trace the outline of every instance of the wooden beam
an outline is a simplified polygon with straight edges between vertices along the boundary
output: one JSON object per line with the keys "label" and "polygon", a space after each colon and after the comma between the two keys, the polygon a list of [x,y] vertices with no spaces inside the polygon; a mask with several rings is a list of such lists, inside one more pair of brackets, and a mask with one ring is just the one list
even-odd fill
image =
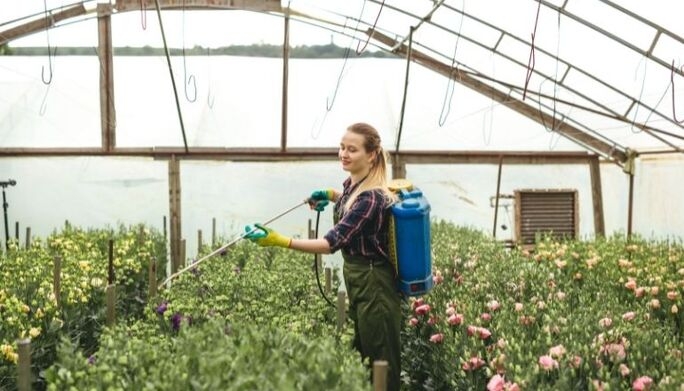
{"label": "wooden beam", "polygon": [[0,46],[1,46],[15,39],[20,38],[35,33],[44,29],[53,27],[57,23],[63,20],[83,15],[89,12],[82,3],[64,9],[57,12],[48,12],[48,17],[40,17],[40,18],[9,29],[0,33]]}
{"label": "wooden beam", "polygon": [[[207,9],[234,9],[265,12],[282,12],[281,0],[159,0],[161,9],[184,9],[188,10]],[[118,11],[127,11],[140,10],[143,2],[139,0],[117,0],[115,6]]]}
{"label": "wooden beam", "polygon": [[113,57],[111,25],[111,17],[112,5],[104,3],[97,4],[98,22],[98,33],[99,45],[98,54],[100,73],[100,99],[101,133],[101,143],[103,151],[112,151],[116,145],[115,129],[116,123],[114,96]]}
{"label": "wooden beam", "polygon": [[281,110],[281,151],[287,151],[287,140],[288,128],[287,124],[288,120],[288,91],[289,69],[289,26],[290,18],[286,13],[284,20],[283,54],[282,86],[281,97],[282,97]]}
{"label": "wooden beam", "polygon": [[170,220],[170,241],[169,246],[171,258],[171,272],[176,273],[181,267],[181,206],[180,163],[173,155],[168,163],[169,202]]}
{"label": "wooden beam", "polygon": [[[459,72],[458,68],[453,68],[419,51],[412,49],[411,56],[414,61],[428,68],[495,100],[502,104],[539,123],[559,123],[556,131],[582,146],[591,148],[604,154],[621,163],[627,160],[626,154],[612,145],[604,142],[565,122],[559,120],[522,101],[513,98],[507,94],[464,73]],[[385,45],[395,48],[391,52],[406,57],[408,52],[407,46],[377,31],[370,29],[366,33]]]}

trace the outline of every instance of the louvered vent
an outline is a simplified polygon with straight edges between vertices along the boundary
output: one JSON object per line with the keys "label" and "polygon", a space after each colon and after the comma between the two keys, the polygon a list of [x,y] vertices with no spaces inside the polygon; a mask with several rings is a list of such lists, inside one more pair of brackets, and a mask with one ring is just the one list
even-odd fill
{"label": "louvered vent", "polygon": [[516,219],[515,218],[516,237],[519,244],[527,245],[535,243],[536,234],[547,234],[559,239],[577,238],[579,225],[578,210],[578,199],[576,190],[552,190],[515,190],[515,197]]}

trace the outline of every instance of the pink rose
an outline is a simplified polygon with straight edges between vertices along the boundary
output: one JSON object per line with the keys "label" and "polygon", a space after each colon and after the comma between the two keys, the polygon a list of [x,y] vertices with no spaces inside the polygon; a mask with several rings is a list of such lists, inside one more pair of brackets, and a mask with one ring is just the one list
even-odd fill
{"label": "pink rose", "polygon": [[544,356],[540,356],[538,362],[542,369],[549,371],[553,369],[557,369],[559,366],[558,362],[550,356],[548,355],[542,355]]}
{"label": "pink rose", "polygon": [[570,360],[570,366],[571,366],[576,369],[580,367],[582,363],[582,359],[580,356],[576,355]]}
{"label": "pink rose", "polygon": [[476,326],[468,325],[466,329],[467,334],[469,337],[474,335],[478,330],[478,327]]}
{"label": "pink rose", "polygon": [[641,287],[637,288],[636,288],[635,292],[635,296],[638,298],[640,298],[644,296],[645,294],[645,288]]}
{"label": "pink rose", "polygon": [[434,285],[438,285],[442,283],[444,279],[440,271],[437,275],[436,273],[433,277],[433,283]]}
{"label": "pink rose", "polygon": [[492,318],[491,314],[487,313],[482,313],[480,316],[480,317],[483,321],[487,321],[487,322],[491,320]]}
{"label": "pink rose", "polygon": [[642,376],[638,378],[632,383],[632,389],[635,391],[645,391],[650,390],[651,386],[653,385],[653,381],[650,377],[646,376]]}
{"label": "pink rose", "polygon": [[417,306],[414,311],[416,315],[424,315],[428,313],[430,311],[431,307],[427,304],[423,304],[418,306]]}
{"label": "pink rose", "polygon": [[519,385],[518,387],[517,383],[513,383],[507,382],[506,384],[505,391],[521,391]]}
{"label": "pink rose", "polygon": [[424,299],[422,298],[418,298],[413,302],[412,307],[414,310],[418,307],[424,304]]}
{"label": "pink rose", "polygon": [[668,299],[673,301],[677,299],[678,295],[678,293],[674,291],[668,291],[667,293],[667,297]]}
{"label": "pink rose", "polygon": [[523,304],[521,303],[515,303],[514,308],[515,311],[518,312],[522,311],[523,309]]}
{"label": "pink rose", "polygon": [[444,336],[442,333],[437,333],[432,335],[429,337],[430,342],[438,344],[443,342]]}
{"label": "pink rose", "polygon": [[624,321],[631,321],[636,318],[636,313],[632,311],[628,312],[627,312],[621,316]]}
{"label": "pink rose", "polygon": [[437,323],[438,319],[438,318],[431,314],[427,322],[428,325],[435,325]]}
{"label": "pink rose", "polygon": [[503,377],[498,374],[493,376],[490,380],[487,385],[487,390],[490,391],[504,391],[504,386],[505,382]]}
{"label": "pink rose", "polygon": [[635,280],[631,279],[624,285],[628,290],[630,290],[634,291],[637,287],[637,284]]}
{"label": "pink rose", "polygon": [[463,320],[464,319],[462,314],[453,314],[447,319],[447,323],[452,326],[458,326],[462,324]]}
{"label": "pink rose", "polygon": [[446,310],[446,315],[449,316],[456,314],[456,310],[453,306],[449,306]]}
{"label": "pink rose", "polygon": [[409,320],[409,325],[413,327],[417,326],[419,324],[419,320],[417,318],[413,317]]}
{"label": "pink rose", "polygon": [[649,303],[649,307],[653,309],[659,309],[661,306],[660,301],[657,299],[652,299]]}
{"label": "pink rose", "polygon": [[478,369],[484,366],[485,365],[485,361],[481,358],[477,356],[473,357],[472,357],[467,361],[462,364],[462,369],[466,371],[473,371]]}

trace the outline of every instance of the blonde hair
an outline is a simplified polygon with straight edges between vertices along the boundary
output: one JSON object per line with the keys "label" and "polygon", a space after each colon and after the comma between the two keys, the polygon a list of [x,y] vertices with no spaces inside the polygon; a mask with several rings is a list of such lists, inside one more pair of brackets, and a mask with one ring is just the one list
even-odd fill
{"label": "blonde hair", "polygon": [[386,199],[391,205],[396,199],[396,195],[387,187],[387,167],[389,159],[388,155],[383,149],[381,145],[381,140],[378,131],[371,125],[364,123],[356,123],[348,126],[347,131],[360,135],[364,137],[363,147],[367,153],[375,153],[375,157],[371,164],[370,170],[367,176],[351,194],[346,202],[343,206],[343,210],[349,210],[360,193],[367,190],[376,189],[381,189]]}

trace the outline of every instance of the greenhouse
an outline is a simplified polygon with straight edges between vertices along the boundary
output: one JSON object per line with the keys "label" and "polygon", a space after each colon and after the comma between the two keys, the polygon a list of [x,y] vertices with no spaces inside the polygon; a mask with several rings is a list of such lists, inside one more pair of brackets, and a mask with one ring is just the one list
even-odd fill
{"label": "greenhouse", "polygon": [[[684,390],[684,205],[677,201],[684,185],[684,6],[675,1],[599,0],[330,0],[139,0],[81,1],[33,0],[0,3],[0,180],[4,215],[0,232],[0,389],[186,389],[589,390]],[[395,214],[380,253],[419,248],[427,257],[394,263],[401,305],[401,368],[353,348],[360,334],[356,302],[346,280],[349,250],[332,245],[340,228],[336,213],[355,204],[342,202],[344,180],[357,178],[345,156],[352,124],[369,123],[379,134],[389,180],[420,198],[426,229],[402,239],[401,220]],[[422,291],[401,291],[410,261],[427,268]],[[252,235],[261,229],[269,240]]]}

